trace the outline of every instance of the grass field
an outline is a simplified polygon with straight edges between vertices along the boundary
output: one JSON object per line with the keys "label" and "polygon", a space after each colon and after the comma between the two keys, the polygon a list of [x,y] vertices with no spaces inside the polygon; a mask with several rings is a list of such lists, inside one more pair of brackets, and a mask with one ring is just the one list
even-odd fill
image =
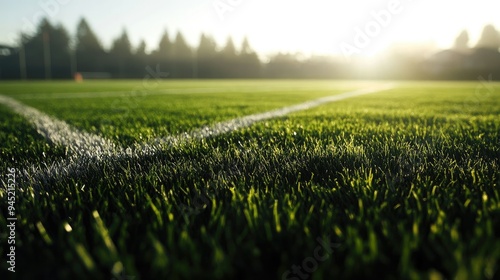
{"label": "grass field", "polygon": [[[71,148],[49,139],[28,120],[5,105],[0,104],[0,129],[2,181],[0,227],[5,230],[9,224],[8,173],[16,173],[15,211],[16,220],[16,279],[358,279],[378,277],[386,279],[499,279],[500,272],[500,83],[478,82],[396,82],[391,89],[329,103],[209,137],[194,138],[155,147],[153,153],[123,155],[84,156],[73,154]],[[70,125],[76,129],[100,136],[125,149],[171,136],[187,135],[192,131],[236,118],[289,106],[332,95],[378,86],[381,82],[359,81],[163,81],[146,88],[142,81],[102,81],[77,84],[69,82],[0,83],[0,93]],[[2,230],[1,275],[12,277],[6,255],[11,251],[7,239],[9,232]]]}

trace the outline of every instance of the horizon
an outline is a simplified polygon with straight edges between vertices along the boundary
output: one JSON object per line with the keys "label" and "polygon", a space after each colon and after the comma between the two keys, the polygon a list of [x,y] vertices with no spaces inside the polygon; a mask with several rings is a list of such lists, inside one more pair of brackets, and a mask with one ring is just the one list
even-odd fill
{"label": "horizon", "polygon": [[[206,1],[198,0],[193,3],[171,3],[155,0],[149,0],[140,4],[129,1],[120,2],[120,11],[114,11],[117,1],[101,2],[96,10],[97,1],[59,0],[35,1],[31,0],[21,5],[0,0],[9,13],[0,18],[0,43],[15,45],[20,32],[31,33],[43,17],[47,18],[53,25],[62,24],[73,38],[79,19],[85,18],[100,40],[104,48],[109,49],[113,40],[126,30],[133,47],[137,47],[142,38],[146,43],[148,53],[155,49],[165,29],[172,40],[177,32],[181,32],[191,47],[197,47],[201,33],[212,36],[219,47],[223,47],[228,37],[232,38],[236,46],[240,46],[244,37],[248,38],[251,46],[262,58],[277,53],[298,53],[307,57],[324,55],[337,56],[356,49],[358,55],[372,57],[396,46],[412,46],[436,51],[451,48],[455,39],[462,30],[466,30],[470,36],[469,47],[475,46],[485,25],[490,24],[499,27],[500,23],[491,7],[500,5],[491,0],[471,1],[456,3],[449,1],[434,3],[427,1],[396,0],[372,1],[364,6],[362,0],[345,3],[330,3],[324,0],[307,1],[299,0],[286,2],[282,0],[269,3],[261,1],[228,1],[224,0]],[[363,42],[362,46],[356,43],[356,39]],[[446,13],[451,8],[453,4],[453,13]],[[261,24],[253,23],[257,17]],[[447,21],[442,21],[444,13]]]}

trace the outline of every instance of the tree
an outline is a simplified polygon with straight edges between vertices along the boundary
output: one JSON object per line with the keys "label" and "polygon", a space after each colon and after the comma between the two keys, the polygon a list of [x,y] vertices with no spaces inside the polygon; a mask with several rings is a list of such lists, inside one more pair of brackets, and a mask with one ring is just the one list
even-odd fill
{"label": "tree", "polygon": [[238,76],[237,72],[238,70],[238,54],[232,39],[233,38],[229,37],[228,38],[225,45],[221,51],[218,56],[219,73],[221,77],[228,78],[234,78]]}
{"label": "tree", "polygon": [[165,58],[169,57],[169,55],[172,51],[172,44],[170,41],[168,34],[169,33],[165,30],[159,43],[158,52],[159,53],[161,57]]}
{"label": "tree", "polygon": [[252,50],[249,43],[247,38],[245,37],[242,43],[240,54],[239,63],[240,61],[239,70],[239,76],[245,78],[256,78],[260,76],[260,72],[261,68],[260,61],[256,52]]}
{"label": "tree", "polygon": [[235,46],[231,37],[228,37],[226,44],[221,53],[226,59],[234,59],[238,55]]}
{"label": "tree", "polygon": [[134,76],[139,76],[143,75],[146,67],[148,63],[148,55],[146,52],[146,44],[144,40],[141,40],[138,46],[135,50],[133,56],[133,62],[131,66],[133,68]]}
{"label": "tree", "polygon": [[486,25],[483,30],[482,34],[476,46],[476,48],[481,48],[497,50],[500,48],[500,35],[493,25]]}
{"label": "tree", "polygon": [[266,66],[266,77],[271,78],[299,78],[302,76],[301,71],[301,62],[297,59],[297,55],[286,53],[278,53],[270,58],[269,62]]}
{"label": "tree", "polygon": [[193,53],[191,49],[186,42],[182,34],[179,31],[176,36],[175,40],[173,44],[173,70],[172,76],[178,78],[189,78],[193,77]]}
{"label": "tree", "polygon": [[250,46],[249,41],[248,43],[248,38],[245,37],[242,43],[241,50],[241,54],[250,54],[255,53]]}
{"label": "tree", "polygon": [[132,58],[132,47],[126,31],[124,29],[120,37],[114,40],[110,53],[111,65],[111,69],[118,72],[118,76],[122,78],[127,76],[127,71],[126,66],[131,62]]}
{"label": "tree", "polygon": [[130,56],[132,53],[132,47],[126,31],[124,29],[120,37],[114,40],[113,45],[112,43],[111,53],[121,56]]}
{"label": "tree", "polygon": [[71,77],[71,70],[70,47],[70,38],[67,31],[65,29],[60,23],[52,30],[51,37],[50,45],[52,72],[52,76],[55,78],[66,78]]}
{"label": "tree", "polygon": [[154,64],[160,66],[161,71],[171,72],[173,68],[172,66],[173,52],[173,45],[169,38],[168,32],[165,30],[161,37],[158,47],[155,51],[152,52],[151,56],[154,60]]}
{"label": "tree", "polygon": [[146,54],[146,44],[144,40],[141,40],[141,41],[135,51],[135,55],[140,56],[145,56]]}
{"label": "tree", "polygon": [[25,53],[28,78],[67,78],[71,76],[69,50],[69,37],[65,29],[60,25],[54,27],[47,19],[43,19],[40,23],[35,34],[31,36],[23,36],[22,41]]}
{"label": "tree", "polygon": [[200,40],[199,46],[196,51],[196,56],[198,71],[198,77],[203,78],[213,78],[217,76],[216,69],[217,46],[213,38],[202,34]]}
{"label": "tree", "polygon": [[455,40],[454,49],[461,51],[464,51],[468,49],[469,37],[468,32],[465,30],[463,30]]}
{"label": "tree", "polygon": [[177,34],[173,45],[174,55],[177,59],[187,60],[192,58],[192,51],[186,42],[183,36],[179,31]]}
{"label": "tree", "polygon": [[106,57],[106,53],[97,37],[87,22],[83,17],[77,26],[76,37],[75,55],[76,57],[76,67],[77,71],[90,72],[98,72],[104,70]]}
{"label": "tree", "polygon": [[82,18],[79,23],[77,27],[76,36],[76,50],[79,51],[95,52],[96,51],[103,51],[102,46],[97,37],[88,24],[86,20]]}

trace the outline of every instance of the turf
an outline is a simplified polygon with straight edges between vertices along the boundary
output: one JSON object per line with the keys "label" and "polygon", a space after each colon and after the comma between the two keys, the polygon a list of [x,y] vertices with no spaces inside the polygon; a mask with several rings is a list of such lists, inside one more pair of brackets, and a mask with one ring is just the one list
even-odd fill
{"label": "turf", "polygon": [[15,164],[21,164],[25,166],[35,162],[51,161],[60,160],[66,156],[66,152],[64,147],[56,146],[51,146],[29,123],[20,116],[16,115],[3,105],[0,105],[0,143],[2,143],[0,150],[0,158],[2,161],[0,167],[4,170]]}
{"label": "turf", "polygon": [[[138,279],[228,279],[353,279],[379,277],[386,279],[497,279],[500,262],[500,84],[490,84],[486,87],[478,83],[400,83],[392,90],[346,100],[261,123],[227,134],[172,146],[140,159],[128,158],[100,162],[74,177],[57,176],[45,182],[33,182],[19,187],[16,202],[19,221],[17,231],[18,273],[21,278],[80,279],[107,279],[134,276]],[[112,131],[98,125],[115,116],[107,106],[114,100],[127,97],[57,98],[57,91],[78,93],[82,86],[101,92],[114,88],[120,90],[138,82],[114,82],[81,84],[57,83],[35,85],[43,98],[33,98],[33,85],[0,85],[0,91],[82,129],[103,135],[124,145],[147,138],[174,134],[218,121],[363,87],[372,83],[318,81],[214,82],[173,81],[161,85],[156,94],[145,95],[139,105],[145,116],[108,124]],[[3,146],[1,159],[20,159],[8,162],[21,170],[29,159],[32,163],[51,161],[64,157],[64,148],[49,146],[19,117],[0,107]],[[209,93],[164,93],[163,89],[220,88]],[[6,227],[6,192],[2,189],[0,227]],[[5,242],[0,253],[5,256],[8,248]],[[48,154],[50,159],[39,157],[40,152]]]}
{"label": "turf", "polygon": [[[9,84],[1,90],[27,104],[67,122],[77,128],[101,135],[123,145],[128,145],[170,135],[175,135],[200,127],[236,117],[270,110],[320,97],[351,90],[362,86],[355,83],[339,83],[334,86],[326,82],[313,83],[309,82],[298,83],[288,82],[232,82],[216,83],[212,81],[198,82],[193,85],[183,82],[160,83],[153,89],[143,87],[141,82],[129,82],[82,83],[78,85],[66,83],[57,84],[35,83],[15,87]],[[102,83],[102,90],[96,89]]]}

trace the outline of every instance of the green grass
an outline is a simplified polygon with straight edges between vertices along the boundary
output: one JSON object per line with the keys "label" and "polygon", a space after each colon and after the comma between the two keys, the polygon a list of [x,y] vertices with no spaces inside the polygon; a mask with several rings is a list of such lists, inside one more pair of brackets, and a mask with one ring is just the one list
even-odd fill
{"label": "green grass", "polygon": [[[18,85],[6,84],[1,92],[16,98],[25,103],[81,129],[101,135],[123,145],[127,145],[169,135],[175,135],[189,130],[240,116],[266,111],[324,96],[347,91],[361,86],[364,84],[346,82],[334,84],[326,82],[309,82],[295,83],[291,81],[273,82],[223,82],[206,81],[193,84],[182,82],[159,82],[153,90],[143,87],[140,81],[128,81],[126,82],[100,82],[76,84],[67,83],[56,83],[48,84],[42,82]],[[374,83],[364,83],[369,85]]]}
{"label": "green grass", "polygon": [[[480,83],[420,83],[399,83],[396,89],[334,103],[265,122],[232,133],[170,147],[140,160],[127,158],[101,162],[74,177],[56,176],[43,184],[32,182],[17,193],[18,276],[22,278],[79,279],[111,279],[121,272],[142,279],[228,279],[301,279],[292,273],[283,278],[284,272],[315,258],[319,238],[335,244],[333,250],[309,272],[301,270],[313,279],[352,279],[380,277],[386,279],[497,279],[500,274],[500,83],[489,91],[475,92]],[[85,130],[100,134],[124,144],[186,131],[207,124],[362,87],[369,83],[315,81],[217,82],[175,82],[162,84],[161,88],[220,88],[220,92],[146,95],[139,103],[144,114],[117,123],[107,106],[119,97],[68,99],[46,96],[42,99],[27,98],[35,85],[0,85],[0,91]],[[22,169],[30,159],[32,163],[53,161],[64,157],[64,147],[51,147],[21,118],[0,106],[2,134],[2,161],[14,158],[15,167]],[[36,84],[41,93],[78,92],[77,86],[101,92],[113,88],[121,90],[135,83]],[[2,189],[0,227],[6,227],[6,193]],[[269,92],[251,92],[258,87],[272,88]],[[111,118],[108,130],[100,124]],[[0,254],[7,255],[5,241]],[[47,154],[47,159],[40,157],[40,152]],[[7,269],[3,261],[2,274]]]}
{"label": "green grass", "polygon": [[33,128],[31,124],[2,105],[0,105],[0,142],[2,144],[0,148],[0,158],[2,162],[0,166],[3,170],[14,164],[21,164],[25,166],[32,163],[39,162],[61,160],[66,154],[64,147],[53,146],[49,145],[41,135]]}

